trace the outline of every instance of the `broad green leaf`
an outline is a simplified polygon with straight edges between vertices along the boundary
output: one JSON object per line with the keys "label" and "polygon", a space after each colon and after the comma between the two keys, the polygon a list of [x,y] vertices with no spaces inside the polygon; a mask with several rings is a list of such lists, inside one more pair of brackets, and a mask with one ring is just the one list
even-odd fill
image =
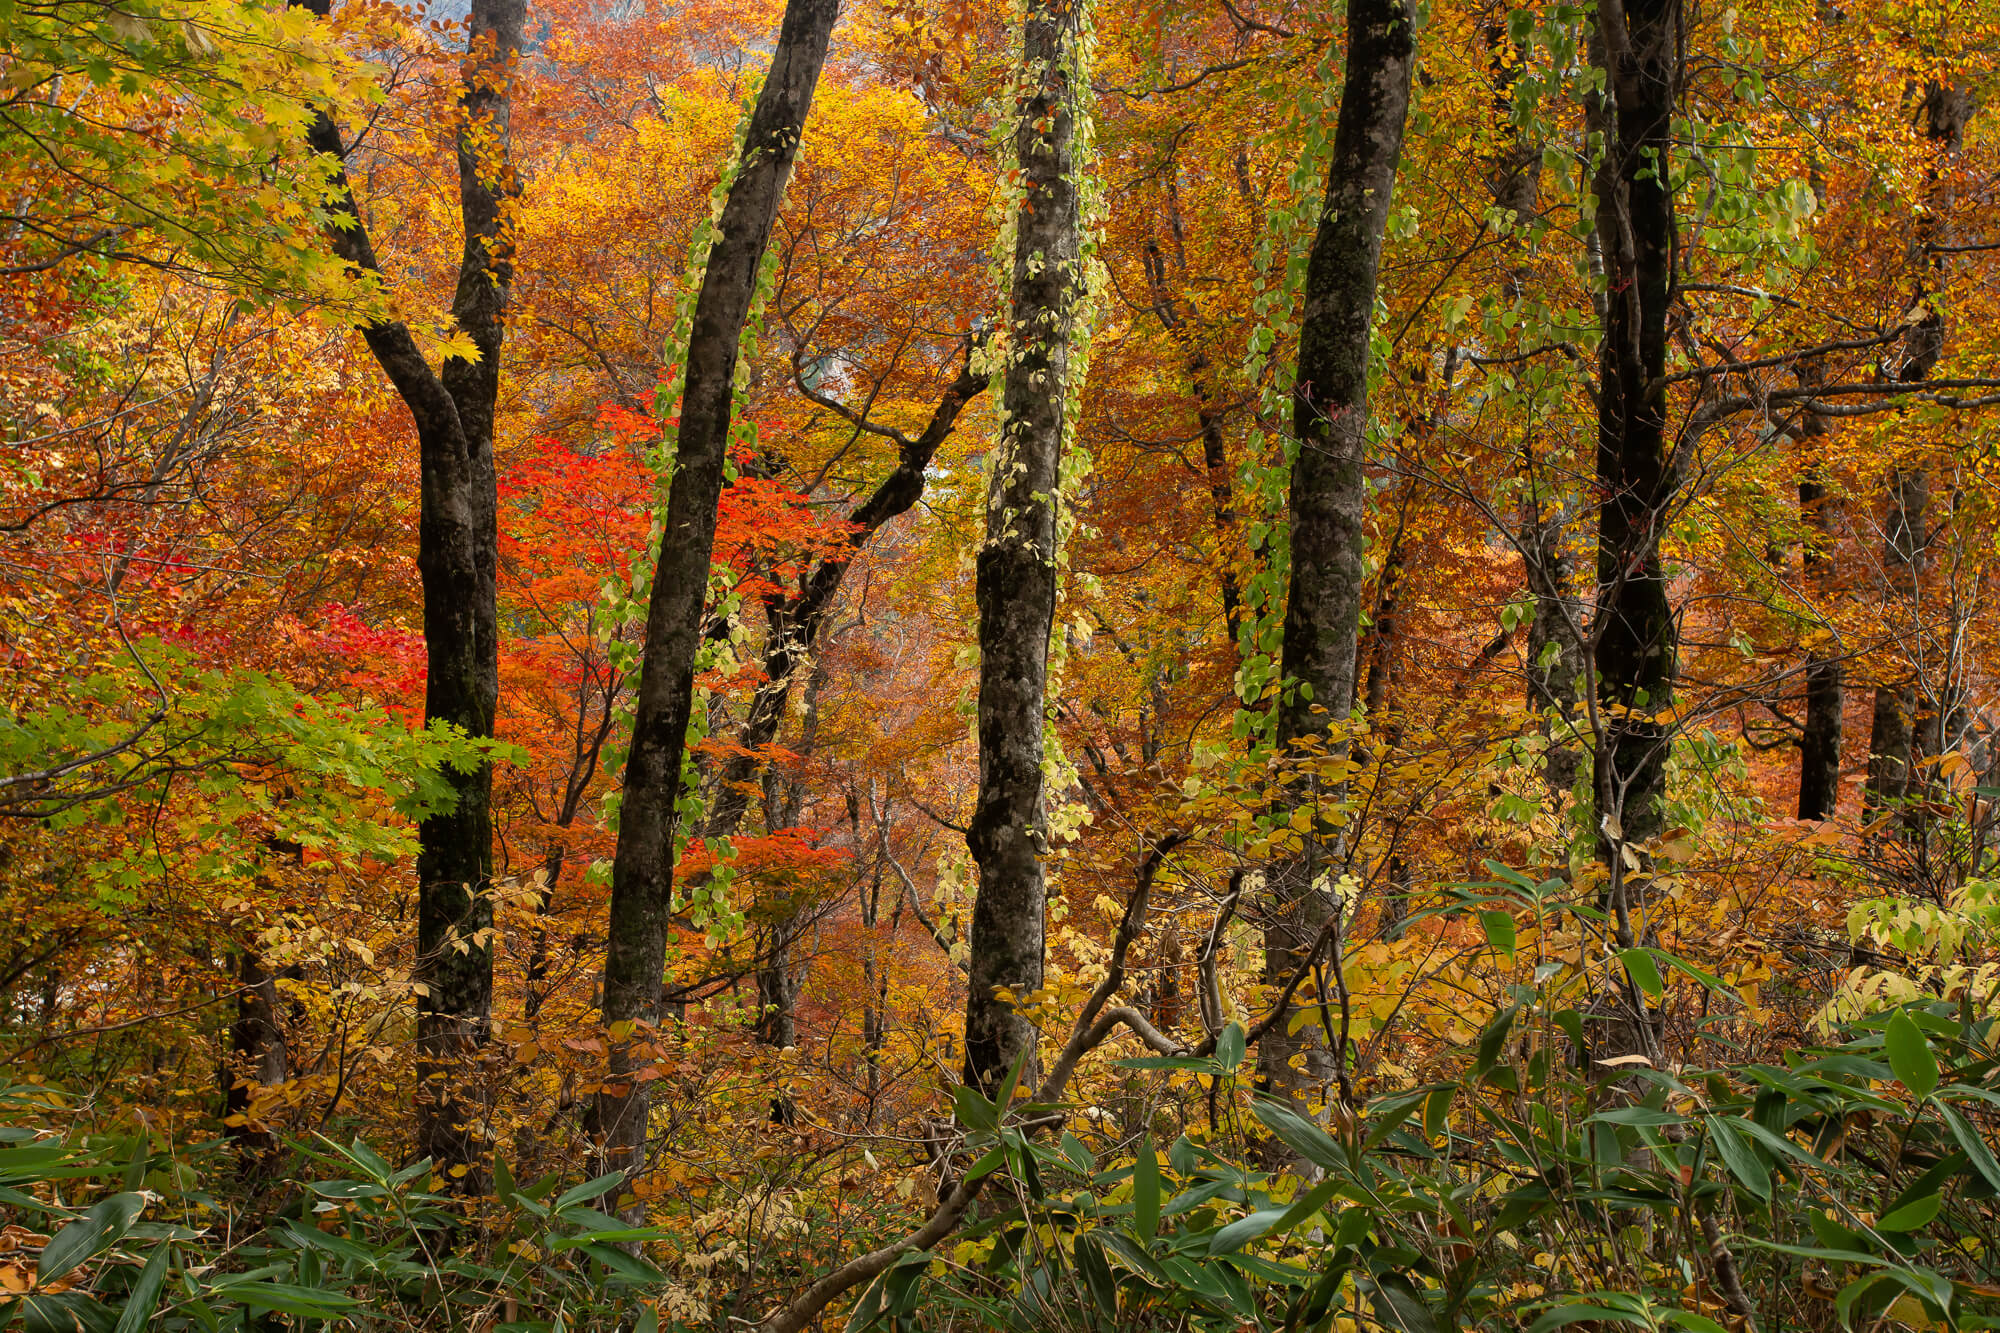
{"label": "broad green leaf", "polygon": [[1529,1333],[1545,1333],[1549,1330],[1584,1321],[1611,1321],[1647,1327],[1647,1321],[1636,1313],[1590,1304],[1557,1306],[1547,1311],[1530,1326]]}
{"label": "broad green leaf", "polygon": [[1921,1229],[1935,1219],[1942,1206],[1942,1194],[1929,1194],[1914,1200],[1883,1217],[1878,1224],[1879,1229],[1892,1232],[1907,1232]]}
{"label": "broad green leaf", "polygon": [[1253,1114],[1285,1143],[1306,1160],[1325,1169],[1345,1174],[1348,1168],[1347,1158],[1338,1145],[1316,1124],[1302,1116],[1283,1103],[1259,1096],[1252,1104]]}
{"label": "broad green leaf", "polygon": [[1247,1034],[1242,1024],[1232,1019],[1217,1037],[1215,1061],[1225,1071],[1232,1072],[1241,1064],[1246,1052]]}
{"label": "broad green leaf", "polygon": [[1378,1322],[1393,1333],[1437,1333],[1438,1325],[1435,1316],[1419,1290],[1408,1279],[1397,1273],[1383,1273],[1368,1280],[1370,1300]]}
{"label": "broad green leaf", "polygon": [[1632,948],[1621,951],[1620,958],[1635,986],[1648,998],[1656,1001],[1663,997],[1664,984],[1656,962],[1650,950],[1643,948]]}
{"label": "broad green leaf", "polygon": [[619,1187],[626,1179],[624,1172],[612,1172],[570,1188],[557,1198],[552,1209],[557,1212],[598,1198]]}
{"label": "broad green leaf", "polygon": [[1289,1210],[1284,1208],[1271,1208],[1258,1211],[1230,1223],[1219,1230],[1211,1238],[1207,1253],[1212,1256],[1230,1253],[1273,1229]]}
{"label": "broad green leaf", "polygon": [[1772,1196],[1769,1172],[1750,1147],[1738,1137],[1735,1127],[1739,1122],[1730,1117],[1710,1115],[1705,1117],[1710,1140],[1730,1173],[1747,1189],[1760,1200],[1769,1202]]}
{"label": "broad green leaf", "polygon": [[152,1253],[126,1298],[125,1307],[114,1333],[139,1333],[148,1326],[158,1302],[171,1254],[171,1246],[162,1243]]}
{"label": "broad green leaf", "polygon": [[1145,1134],[1138,1145],[1133,1174],[1134,1228],[1143,1239],[1151,1240],[1156,1233],[1160,1216],[1161,1196],[1161,1185],[1157,1158],[1151,1136]]}
{"label": "broad green leaf", "polygon": [[121,1193],[100,1201],[86,1215],[57,1231],[41,1254],[37,1270],[37,1286],[45,1286],[64,1276],[105,1248],[115,1243],[126,1234],[145,1207],[145,1196],[138,1193]]}
{"label": "broad green leaf", "polygon": [[1974,1128],[1955,1107],[1939,1104],[1939,1109],[1954,1137],[1974,1167],[1996,1190],[2000,1190],[2000,1165],[1992,1150]]}
{"label": "broad green leaf", "polygon": [[1884,1046],[1891,1068],[1898,1080],[1921,1101],[1937,1088],[1940,1078],[1939,1066],[1923,1033],[1905,1011],[1897,1010],[1890,1017],[1884,1031]]}

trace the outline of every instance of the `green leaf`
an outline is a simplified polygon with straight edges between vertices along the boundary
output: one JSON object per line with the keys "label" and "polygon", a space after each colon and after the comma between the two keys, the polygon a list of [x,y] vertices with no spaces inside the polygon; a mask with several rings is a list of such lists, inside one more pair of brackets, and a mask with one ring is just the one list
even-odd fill
{"label": "green leaf", "polygon": [[1939,1067],[1925,1037],[1906,1011],[1898,1010],[1890,1018],[1884,1030],[1884,1046],[1891,1068],[1898,1080],[1920,1100],[1928,1097],[1940,1081]]}
{"label": "green leaf", "polygon": [[1028,1061],[1034,1055],[1036,1048],[1033,1042],[1027,1042],[1021,1049],[1003,1081],[994,1099],[997,1118],[1004,1118],[1012,1105],[1014,1093]]}
{"label": "green leaf", "polygon": [[37,1286],[45,1286],[67,1274],[100,1251],[121,1239],[144,1209],[145,1197],[138,1193],[122,1193],[100,1201],[86,1216],[71,1223],[58,1231],[43,1250],[37,1269]]}
{"label": "green leaf", "polygon": [[1096,1162],[1094,1156],[1085,1145],[1070,1132],[1065,1131],[1061,1137],[1060,1146],[1063,1157],[1080,1172],[1087,1176],[1096,1172]]}
{"label": "green leaf", "polygon": [[1077,1236],[1074,1246],[1074,1254],[1077,1266],[1084,1278],[1093,1300],[1106,1319],[1115,1323],[1118,1313],[1117,1284],[1098,1241],[1093,1235]]}
{"label": "green leaf", "polygon": [[1621,951],[1620,958],[1635,986],[1649,998],[1656,1001],[1663,997],[1664,984],[1656,962],[1649,950],[1642,948],[1632,948]]}
{"label": "green leaf", "polygon": [[558,1212],[603,1196],[620,1186],[626,1179],[624,1172],[612,1172],[573,1187],[558,1197],[553,1206],[553,1211]]}
{"label": "green leaf", "polygon": [[1212,1256],[1230,1253],[1250,1241],[1272,1230],[1290,1211],[1285,1208],[1271,1208],[1254,1212],[1223,1227],[1211,1237],[1207,1253]]}
{"label": "green leaf", "polygon": [[1597,1123],[1632,1126],[1655,1127],[1690,1123],[1688,1117],[1641,1106],[1633,1106],[1604,1111],[1591,1116],[1586,1123]]}
{"label": "green leaf", "polygon": [[1341,1187],[1341,1182],[1330,1179],[1321,1182],[1294,1200],[1272,1230],[1282,1235],[1324,1209]]}
{"label": "green leaf", "polygon": [[140,1333],[149,1324],[157,1304],[171,1254],[171,1246],[162,1244],[154,1250],[126,1298],[126,1304],[114,1333]]}
{"label": "green leaf", "polygon": [[1529,1329],[1529,1333],[1545,1333],[1549,1330],[1577,1322],[1607,1320],[1647,1327],[1646,1321],[1634,1312],[1587,1304],[1557,1306],[1545,1312]]}
{"label": "green leaf", "polygon": [[1674,954],[1661,950],[1651,950],[1654,955],[1670,967],[1684,974],[1723,998],[1736,999],[1735,993],[1715,975]]}
{"label": "green leaf", "polygon": [[1437,1333],[1438,1327],[1435,1317],[1419,1291],[1407,1278],[1395,1273],[1383,1273],[1368,1280],[1370,1299],[1378,1321],[1387,1329],[1408,1333]]}
{"label": "green leaf", "polygon": [[1927,1225],[1936,1217],[1942,1207],[1942,1194],[1933,1193],[1914,1200],[1883,1217],[1878,1224],[1879,1229],[1892,1232],[1908,1232],[1918,1230]]}
{"label": "green leaf", "polygon": [[327,1318],[363,1305],[363,1301],[347,1294],[267,1281],[236,1282],[216,1289],[211,1293],[256,1309],[310,1318]]}
{"label": "green leaf", "polygon": [[1726,1328],[1708,1317],[1689,1311],[1676,1309],[1665,1311],[1663,1317],[1665,1321],[1688,1330],[1692,1333],[1729,1333]]}
{"label": "green leaf", "polygon": [[1349,1166],[1346,1156],[1335,1142],[1316,1124],[1297,1113],[1284,1103],[1260,1096],[1252,1104],[1253,1113],[1283,1142],[1306,1160],[1325,1169],[1345,1174]]}
{"label": "green leaf", "polygon": [[1939,1109],[1952,1133],[1974,1167],[1996,1190],[2000,1190],[2000,1165],[1991,1149],[1957,1109],[1940,1103]]}
{"label": "green leaf", "polygon": [[1482,1076],[1498,1062],[1518,1013],[1519,1005],[1514,1005],[1500,1011],[1479,1037],[1475,1055],[1474,1072],[1475,1077]]}
{"label": "green leaf", "polygon": [[1824,1169],[1827,1164],[1810,1152],[1800,1147],[1784,1136],[1769,1129],[1753,1119],[1732,1119],[1731,1123],[1779,1156],[1787,1156],[1808,1167]]}
{"label": "green leaf", "polygon": [[1215,1061],[1226,1072],[1232,1072],[1243,1062],[1247,1045],[1247,1034],[1242,1024],[1232,1020],[1224,1028],[1217,1038]]}
{"label": "green leaf", "polygon": [[1157,1158],[1151,1136],[1144,1135],[1138,1146],[1133,1175],[1134,1187],[1134,1228],[1143,1239],[1151,1240],[1156,1233],[1160,1216],[1161,1185]]}
{"label": "green leaf", "polygon": [[1768,1203],[1772,1196],[1768,1170],[1749,1146],[1737,1136],[1735,1127],[1738,1122],[1732,1118],[1710,1115],[1704,1118],[1708,1129],[1710,1141],[1732,1175],[1757,1198]]}
{"label": "green leaf", "polygon": [[977,1090],[969,1085],[956,1085],[951,1090],[955,1115],[960,1124],[971,1130],[991,1133],[997,1130],[999,1115],[993,1103],[986,1100]]}
{"label": "green leaf", "polygon": [[1493,910],[1479,912],[1479,918],[1487,941],[1490,947],[1511,959],[1516,949],[1516,924],[1511,913],[1505,911]]}

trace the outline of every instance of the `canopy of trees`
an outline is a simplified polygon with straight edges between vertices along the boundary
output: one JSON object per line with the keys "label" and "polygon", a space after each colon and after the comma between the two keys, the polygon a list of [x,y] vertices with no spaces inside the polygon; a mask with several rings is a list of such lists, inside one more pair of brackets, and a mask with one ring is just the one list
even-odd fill
{"label": "canopy of trees", "polygon": [[2000,208],[2000,3],[1938,0],[1428,0],[0,0],[0,1330],[724,1330],[1683,1331],[2000,1329]]}

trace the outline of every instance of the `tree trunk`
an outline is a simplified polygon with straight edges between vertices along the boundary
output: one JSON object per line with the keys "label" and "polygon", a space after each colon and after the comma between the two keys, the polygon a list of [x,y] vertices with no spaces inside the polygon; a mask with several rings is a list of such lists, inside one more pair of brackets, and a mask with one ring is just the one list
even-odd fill
{"label": "tree trunk", "polygon": [[[1916,744],[1920,678],[1914,669],[1905,679],[1883,683],[1876,688],[1865,804],[1870,817],[1901,804],[1912,795],[1912,775],[1922,756]],[[1915,649],[1922,632],[1918,617],[1917,592],[1926,561],[1929,488],[1927,474],[1921,469],[1899,469],[1890,474],[1890,506],[1885,526],[1884,561],[1889,595],[1905,603],[1892,614],[1909,626],[1910,649]]]}
{"label": "tree trunk", "polygon": [[[1609,876],[1602,900],[1610,916],[1610,935],[1617,948],[1630,948],[1647,938],[1645,846],[1662,833],[1666,767],[1674,728],[1660,716],[1672,703],[1678,642],[1659,545],[1680,480],[1666,425],[1665,362],[1677,232],[1670,177],[1671,132],[1681,73],[1679,0],[1609,0],[1601,6],[1595,45],[1603,56],[1615,124],[1596,180],[1597,224],[1607,281],[1600,369],[1597,482],[1600,493],[1594,659],[1603,722],[1594,776],[1599,818],[1599,852]],[[1605,1055],[1657,1054],[1658,1026],[1633,978],[1616,968],[1594,1046]]]}
{"label": "tree trunk", "polygon": [[[256,1090],[285,1083],[289,1069],[287,1044],[279,1012],[277,976],[266,969],[255,948],[246,947],[240,952],[236,1015],[230,1034],[232,1061],[225,1075],[224,1118],[249,1115]],[[269,1131],[241,1122],[228,1126],[228,1135],[243,1155],[242,1164],[246,1170],[254,1170],[276,1146]]]}
{"label": "tree trunk", "polygon": [[[770,69],[752,112],[739,172],[729,188],[694,308],[679,427],[678,452],[650,604],[614,862],[602,1007],[607,1026],[651,1021],[657,1016],[673,897],[675,826],[720,493],[723,482],[741,332],[757,286],[759,268],[798,147],[838,10],[838,0],[788,0]],[[633,1170],[642,1165],[649,1101],[645,1083],[630,1080],[635,1064],[631,1041],[620,1038],[612,1043],[609,1076],[593,1107],[594,1128],[605,1141],[603,1169]]]}
{"label": "tree trunk", "polygon": [[[1844,727],[1843,666],[1837,649],[1809,652],[1805,670],[1805,708],[1800,745],[1800,770],[1797,815],[1801,820],[1823,820],[1837,816]],[[1830,498],[1824,476],[1823,442],[1829,428],[1824,416],[1806,411],[1798,432],[1810,455],[1799,488],[1800,508],[1807,530],[1802,560],[1805,585],[1816,594],[1825,595],[1833,580],[1836,525],[1835,502]]]}
{"label": "tree trunk", "polygon": [[[1924,635],[1918,589],[1927,562],[1929,479],[1923,468],[1898,468],[1890,472],[1884,561],[1889,594],[1907,604],[1897,612],[1907,615],[1911,670],[1907,678],[1877,686],[1864,807],[1868,816],[1908,801],[1916,772],[1925,757],[1922,734],[1939,728],[1918,713],[1941,714],[1940,701],[1924,698],[1920,648]],[[1925,312],[1905,333],[1902,364],[1894,372],[1902,382],[1924,381],[1943,352],[1946,323],[1936,304],[1948,256],[1934,252],[1917,296]],[[1965,129],[1974,105],[1966,91],[1933,81],[1926,85],[1923,107],[1926,136],[1942,159],[1962,154]],[[1941,218],[1948,200],[1941,172],[1934,167],[1930,173],[1931,201],[1918,220],[1916,239],[1920,248],[1950,242]],[[1905,837],[1921,840],[1922,814],[1912,806],[1901,830]]]}
{"label": "tree trunk", "polygon": [[[1359,618],[1366,572],[1364,472],[1370,340],[1381,254],[1403,139],[1415,50],[1414,9],[1406,0],[1349,0],[1346,68],[1326,186],[1307,269],[1292,412],[1297,449],[1290,480],[1291,567],[1284,626],[1282,669],[1286,684],[1278,709],[1278,742],[1284,750],[1320,736],[1349,716],[1356,688]],[[1303,856],[1273,869],[1267,888],[1264,981],[1276,991],[1304,966],[1333,906],[1333,897],[1319,881],[1326,859],[1316,836],[1308,835]],[[1260,1082],[1299,1100],[1309,1085],[1324,1084],[1333,1067],[1322,1041],[1280,1019],[1264,1036],[1257,1054]],[[1309,778],[1296,783],[1291,799],[1300,804],[1339,802],[1339,784]]]}
{"label": "tree trunk", "polygon": [[[1142,255],[1153,311],[1179,352],[1195,406],[1196,423],[1202,443],[1202,460],[1210,501],[1211,520],[1217,547],[1215,554],[1219,596],[1229,643],[1236,645],[1241,621],[1241,591],[1235,570],[1236,521],[1233,480],[1224,432],[1225,407],[1217,401],[1213,363],[1200,322],[1200,310],[1191,301],[1186,315],[1168,280],[1166,258],[1157,242],[1149,235]],[[1174,243],[1174,259],[1181,286],[1188,285],[1189,271],[1175,166],[1168,166],[1164,216]]]}
{"label": "tree trunk", "polygon": [[[1526,639],[1526,702],[1530,711],[1544,719],[1546,788],[1552,797],[1567,794],[1574,786],[1579,760],[1575,736],[1581,702],[1583,599],[1578,592],[1572,534],[1579,508],[1573,487],[1560,469],[1542,473],[1532,451],[1523,451],[1530,497],[1525,506],[1521,547],[1527,589],[1535,604]],[[1506,139],[1488,166],[1494,207],[1511,215],[1515,234],[1539,212],[1542,149],[1515,117],[1515,96],[1520,66],[1504,23],[1490,23],[1485,27],[1493,85],[1493,114],[1507,126]],[[1516,261],[1508,274],[1509,299],[1525,299],[1531,275],[1519,239],[1508,240]]]}
{"label": "tree trunk", "polygon": [[1057,591],[1057,505],[1069,393],[1073,334],[1084,285],[1076,153],[1080,90],[1075,86],[1084,0],[1028,0],[1023,21],[1022,60],[1014,144],[1024,192],[1015,212],[1007,357],[1000,439],[991,456],[984,543],[977,556],[975,582],[981,662],[977,707],[980,771],[976,807],[965,837],[980,874],[970,934],[964,1080],[990,1094],[1019,1059],[1027,1062],[1022,1083],[1033,1084],[1035,1028],[1000,991],[1024,998],[1043,981],[1046,834],[1043,771],[1048,650]]}
{"label": "tree trunk", "polygon": [[1678,635],[1667,593],[1660,542],[1678,481],[1666,432],[1665,359],[1676,223],[1667,179],[1679,78],[1679,0],[1632,0],[1622,6],[1605,5],[1600,16],[1616,124],[1595,189],[1609,294],[1601,356],[1597,476],[1600,492],[1595,665],[1608,712],[1597,783],[1600,815],[1610,822],[1602,845],[1611,873],[1615,909],[1626,912],[1624,846],[1645,843],[1659,832],[1670,729],[1657,715],[1671,703]]}
{"label": "tree trunk", "polygon": [[[363,338],[412,414],[418,438],[421,480],[418,563],[424,594],[427,723],[448,722],[475,739],[491,738],[497,702],[496,507],[492,434],[514,254],[505,209],[518,190],[509,153],[512,68],[519,58],[526,0],[472,0],[457,145],[463,249],[452,316],[481,351],[476,363],[454,358],[434,374],[404,322],[386,319],[363,327]],[[456,803],[419,825],[418,900],[418,1146],[459,1190],[482,1189],[488,1095],[472,1064],[491,1034],[491,769],[481,764],[469,772],[448,771]],[[334,251],[360,271],[381,272],[343,170],[336,165],[330,207],[340,224],[327,228]],[[337,126],[322,112],[308,130],[308,146],[338,164],[346,154]],[[303,0],[303,7],[325,17],[331,0]],[[446,1169],[459,1164],[473,1169],[453,1178]]]}

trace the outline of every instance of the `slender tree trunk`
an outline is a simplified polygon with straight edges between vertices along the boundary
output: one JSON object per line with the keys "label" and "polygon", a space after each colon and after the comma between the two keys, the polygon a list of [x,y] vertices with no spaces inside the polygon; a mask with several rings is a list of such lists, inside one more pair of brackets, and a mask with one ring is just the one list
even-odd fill
{"label": "slender tree trunk", "polygon": [[[759,269],[793,163],[838,11],[838,0],[788,0],[770,69],[752,112],[740,169],[729,189],[695,304],[682,400],[677,461],[651,597],[614,863],[602,1006],[607,1025],[649,1023],[657,1017],[673,898],[675,826],[729,429],[741,332],[756,289]],[[646,1084],[629,1078],[638,1064],[631,1040],[612,1042],[610,1074],[592,1110],[595,1131],[604,1138],[604,1168],[632,1170],[642,1167],[649,1106]]]}
{"label": "slender tree trunk", "polygon": [[[239,953],[236,1017],[229,1033],[232,1059],[225,1075],[224,1118],[247,1117],[257,1090],[281,1085],[288,1076],[288,1049],[279,1010],[278,976],[267,970],[256,949],[247,946]],[[229,1126],[228,1135],[243,1155],[242,1164],[246,1170],[254,1170],[276,1145],[268,1131],[240,1122]]]}
{"label": "slender tree trunk", "polygon": [[[1884,559],[1889,594],[1906,604],[1898,611],[1907,618],[1911,668],[1906,678],[1877,686],[1864,807],[1869,814],[1910,801],[1917,769],[1927,756],[1922,741],[1927,732],[1942,730],[1928,714],[1941,714],[1940,700],[1924,697],[1937,687],[1923,679],[1921,581],[1928,558],[1929,478],[1921,466],[1891,470]],[[1912,383],[1924,380],[1942,355],[1946,332],[1943,311],[1937,307],[1947,255],[1933,252],[1918,295],[1926,311],[1907,331],[1897,378]],[[1974,103],[1968,93],[1947,83],[1926,84],[1923,107],[1926,136],[1941,162],[1960,156]],[[1930,171],[1931,196],[1916,228],[1919,246],[1950,243],[1944,218],[1950,199],[1941,165]],[[1900,828],[1905,838],[1922,841],[1923,812],[1911,804]]]}
{"label": "slender tree trunk", "polygon": [[[1286,686],[1278,710],[1278,744],[1291,752],[1348,719],[1355,693],[1361,601],[1365,579],[1365,464],[1370,339],[1382,249],[1403,138],[1415,52],[1415,13],[1408,0],[1349,0],[1346,68],[1326,186],[1307,269],[1298,366],[1292,406],[1297,452],[1290,479],[1291,566],[1285,618],[1282,665]],[[1275,991],[1309,963],[1312,948],[1335,905],[1321,880],[1328,859],[1317,835],[1308,835],[1303,856],[1274,868],[1267,884],[1264,979]],[[1324,1084],[1336,1066],[1309,1026],[1295,1032],[1282,1020],[1268,1031],[1259,1046],[1258,1067],[1262,1085],[1302,1101],[1308,1087]],[[1338,803],[1341,784],[1309,776],[1295,783],[1291,799],[1302,805]]]}
{"label": "slender tree trunk", "polygon": [[[1905,802],[1912,794],[1912,776],[1922,756],[1918,745],[1919,673],[1913,668],[1905,678],[1878,685],[1875,696],[1865,805],[1870,816]],[[1885,527],[1884,559],[1889,594],[1903,603],[1894,615],[1909,624],[1909,649],[1915,659],[1921,634],[1918,591],[1926,560],[1929,489],[1927,474],[1921,468],[1894,470],[1889,482],[1890,506]]]}
{"label": "slender tree trunk", "polygon": [[[421,481],[418,564],[424,593],[427,722],[448,722],[474,738],[491,738],[497,705],[496,508],[492,436],[513,262],[512,232],[505,211],[518,189],[510,159],[511,83],[521,44],[526,0],[472,0],[457,144],[463,246],[453,317],[480,350],[477,362],[454,358],[434,373],[403,322],[386,319],[363,327],[363,338],[410,411],[418,435]],[[453,1186],[471,1192],[483,1187],[488,1092],[474,1072],[474,1059],[491,1035],[491,769],[448,772],[456,802],[419,825],[418,886],[418,1147],[441,1168],[468,1166]],[[329,237],[334,250],[359,271],[381,271],[343,170],[336,166]],[[337,126],[322,112],[308,130],[309,147],[339,164],[346,152]],[[325,17],[331,0],[302,0],[302,7]]]}
{"label": "slender tree trunk", "polygon": [[[1596,189],[1609,292],[1601,361],[1597,475],[1600,489],[1596,666],[1603,701],[1612,709],[1599,766],[1600,811],[1619,831],[1608,836],[1607,848],[1646,841],[1659,831],[1669,730],[1656,716],[1671,703],[1678,635],[1667,595],[1660,543],[1677,484],[1666,434],[1665,354],[1676,233],[1672,198],[1666,181],[1679,73],[1679,0],[1635,0],[1600,11],[1617,124]],[[1618,855],[1607,849],[1615,883],[1624,881]]]}
{"label": "slender tree trunk", "polygon": [[1561,495],[1536,502],[1529,515],[1524,549],[1528,586],[1536,601],[1526,640],[1527,698],[1530,709],[1544,716],[1543,730],[1546,740],[1544,779],[1550,795],[1568,794],[1576,783],[1580,757],[1575,738],[1582,711],[1581,682],[1585,671],[1582,632],[1587,605],[1577,586],[1577,562],[1570,537],[1578,515],[1573,496]]}
{"label": "slender tree trunk", "polygon": [[974,366],[975,348],[968,337],[965,365],[939,402],[923,432],[914,438],[890,431],[899,449],[898,465],[847,518],[853,529],[841,553],[817,562],[794,595],[769,599],[765,607],[768,627],[763,662],[765,682],[755,695],[719,784],[715,802],[701,833],[707,838],[733,837],[747,815],[751,795],[767,751],[777,738],[799,667],[811,660],[850,563],[882,526],[911,509],[923,494],[926,471],[965,407],[985,391],[991,376]]}
{"label": "slender tree trunk", "polygon": [[[1218,588],[1229,643],[1236,644],[1241,620],[1241,592],[1235,569],[1236,522],[1233,481],[1224,430],[1224,409],[1217,399],[1213,364],[1195,306],[1183,314],[1180,302],[1168,281],[1166,257],[1157,242],[1149,236],[1142,256],[1154,313],[1178,349],[1194,402],[1215,538]],[[1169,167],[1164,213],[1174,244],[1174,260],[1182,285],[1187,283],[1189,271],[1174,168]]]}
{"label": "slender tree trunk", "polygon": [[[1526,638],[1526,703],[1531,712],[1544,718],[1546,786],[1551,795],[1567,794],[1574,786],[1580,757],[1574,737],[1581,705],[1585,603],[1579,590],[1572,532],[1580,511],[1574,487],[1565,475],[1545,468],[1530,452],[1526,458],[1530,497],[1525,506],[1522,551],[1526,586],[1535,603]],[[1531,276],[1517,232],[1539,212],[1542,149],[1514,114],[1520,65],[1503,23],[1486,26],[1495,116],[1507,125],[1505,141],[1490,163],[1489,176],[1494,206],[1512,216],[1515,235],[1508,243],[1517,260],[1507,276],[1510,297],[1518,301],[1526,296]]]}
{"label": "slender tree trunk", "polygon": [[1028,0],[1023,22],[1021,82],[1014,141],[1024,192],[1016,210],[1001,436],[992,456],[984,542],[977,556],[975,578],[981,664],[977,708],[980,766],[977,804],[965,837],[980,874],[971,927],[964,1074],[966,1083],[991,1093],[1019,1059],[1027,1061],[1022,1083],[1033,1084],[1035,1028],[1000,991],[1023,998],[1043,985],[1046,831],[1043,772],[1048,650],[1057,592],[1057,510],[1075,325],[1084,288],[1076,153],[1080,90],[1075,84],[1084,0]]}
{"label": "slender tree trunk", "polygon": [[[1601,854],[1610,876],[1605,896],[1614,944],[1629,949],[1646,935],[1644,847],[1661,833],[1671,725],[1659,716],[1672,702],[1678,643],[1660,545],[1680,480],[1666,430],[1665,358],[1677,236],[1670,177],[1671,130],[1682,66],[1680,0],[1608,0],[1599,10],[1599,29],[1615,120],[1596,185],[1597,224],[1607,276],[1605,329],[1600,360],[1597,478],[1600,494],[1594,664],[1605,718],[1596,768]],[[1601,1045],[1610,1054],[1648,1053],[1657,1042],[1643,994],[1625,977]]]}
{"label": "slender tree trunk", "polygon": [[[1805,701],[1800,747],[1800,770],[1797,815],[1801,820],[1823,820],[1837,816],[1844,727],[1843,666],[1837,649],[1809,652],[1805,670]],[[1798,430],[1809,457],[1799,487],[1799,504],[1807,530],[1802,559],[1805,585],[1816,594],[1826,596],[1835,574],[1834,552],[1837,527],[1836,506],[1825,483],[1823,449],[1829,425],[1818,413],[1806,412]]]}

